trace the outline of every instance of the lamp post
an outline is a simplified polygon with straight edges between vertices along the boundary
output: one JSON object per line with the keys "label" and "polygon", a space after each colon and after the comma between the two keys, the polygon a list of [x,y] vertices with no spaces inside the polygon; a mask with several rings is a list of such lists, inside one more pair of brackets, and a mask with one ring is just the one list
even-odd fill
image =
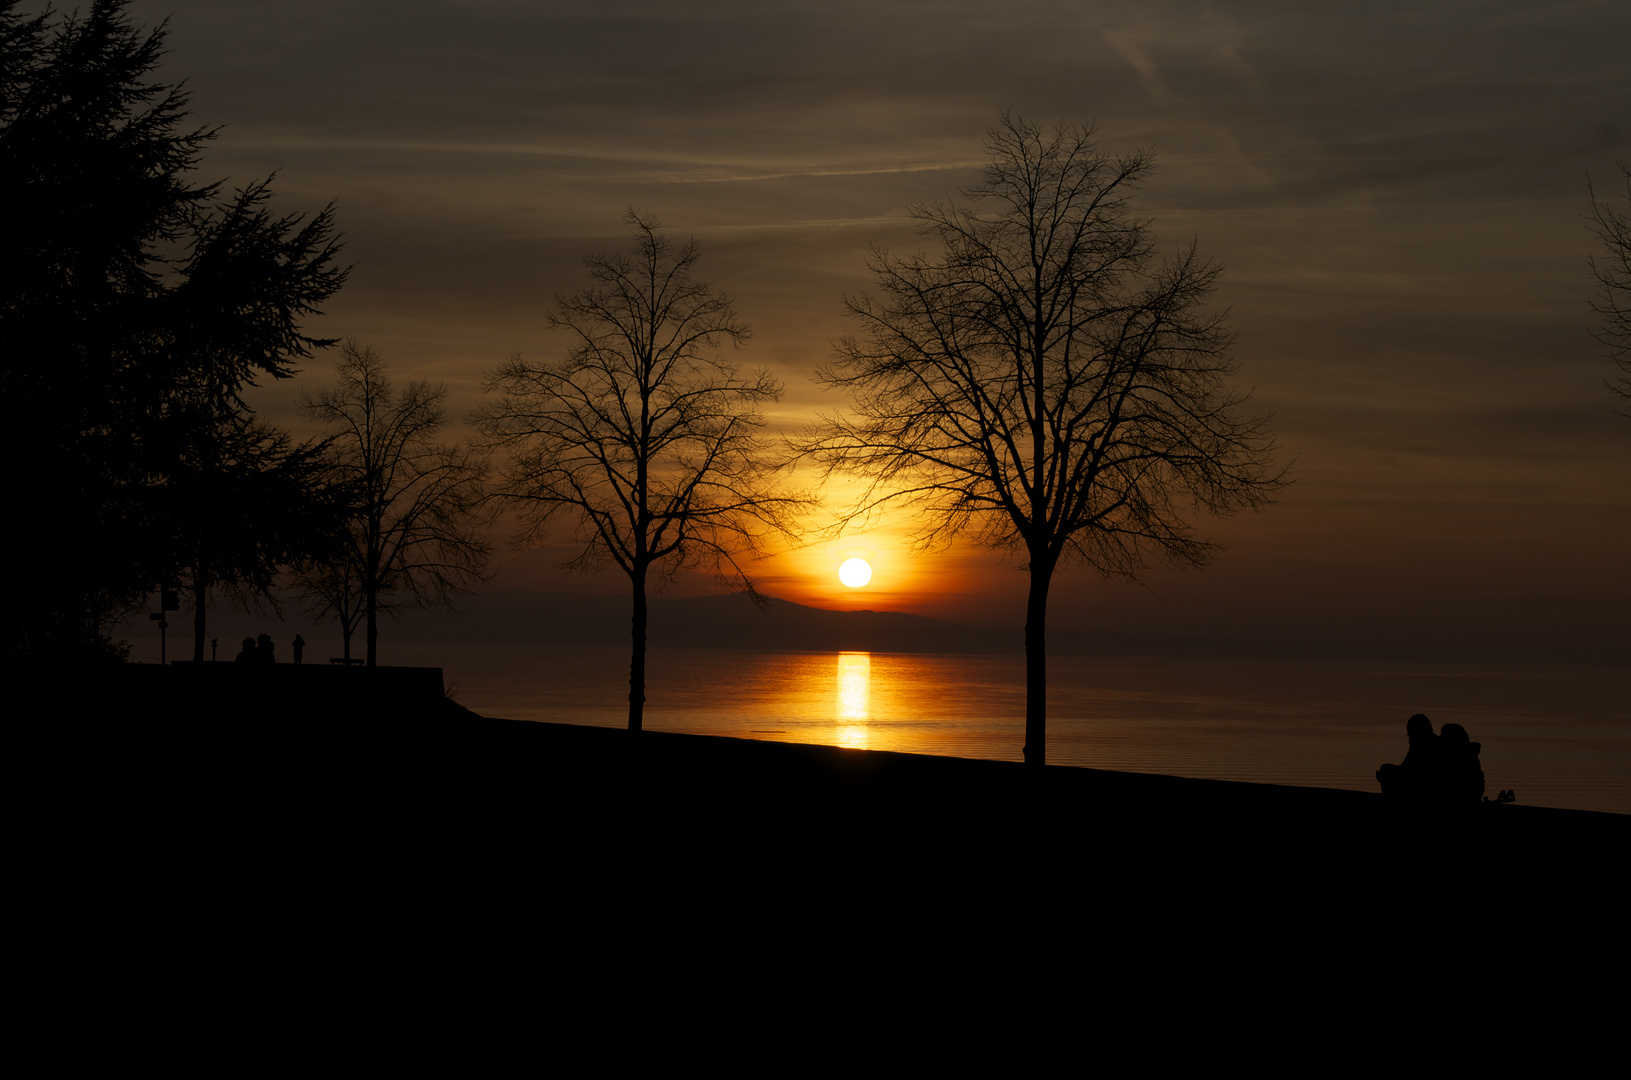
{"label": "lamp post", "polygon": [[149,615],[150,620],[156,621],[161,632],[161,667],[167,666],[167,645],[166,632],[169,625],[164,613],[171,611],[179,611],[179,594],[177,590],[160,585],[160,611]]}

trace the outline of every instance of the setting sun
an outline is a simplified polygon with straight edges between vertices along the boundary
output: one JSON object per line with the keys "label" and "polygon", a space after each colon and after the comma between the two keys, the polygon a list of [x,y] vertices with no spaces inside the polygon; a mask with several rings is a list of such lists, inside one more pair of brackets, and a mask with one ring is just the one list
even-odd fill
{"label": "setting sun", "polygon": [[857,588],[865,585],[872,579],[872,568],[868,562],[859,558],[851,558],[843,563],[839,569],[839,577],[843,584],[852,588]]}

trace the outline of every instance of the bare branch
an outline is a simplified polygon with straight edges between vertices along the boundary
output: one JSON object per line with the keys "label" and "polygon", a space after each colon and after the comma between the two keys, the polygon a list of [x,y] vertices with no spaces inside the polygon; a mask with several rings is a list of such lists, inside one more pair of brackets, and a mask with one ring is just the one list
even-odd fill
{"label": "bare branch", "polygon": [[851,395],[851,414],[823,418],[797,445],[827,470],[861,476],[868,484],[844,520],[858,522],[890,505],[909,505],[920,513],[916,543],[930,548],[963,536],[991,547],[1024,549],[1033,583],[1026,634],[1032,667],[1028,760],[1041,760],[1042,646],[1048,582],[1057,566],[1077,559],[1110,576],[1137,579],[1156,558],[1183,565],[1203,566],[1217,551],[1188,521],[1192,510],[1224,514],[1265,504],[1285,482],[1265,421],[1238,415],[1245,396],[1229,388],[1231,336],[1222,314],[1205,311],[1219,269],[1190,248],[1161,261],[1148,221],[1131,215],[1127,202],[1154,165],[1146,152],[1111,158],[1096,151],[1090,129],[1062,125],[1049,134],[1006,112],[987,142],[990,161],[982,182],[964,192],[970,206],[935,201],[912,210],[924,233],[940,240],[939,258],[872,253],[878,295],[845,298],[860,333],[837,343],[838,356],[817,379]]}
{"label": "bare branch", "polygon": [[331,433],[327,461],[332,484],[349,491],[352,501],[351,525],[340,552],[300,574],[300,583],[317,609],[333,612],[341,623],[348,653],[351,633],[361,621],[367,625],[367,662],[375,663],[378,613],[403,607],[443,605],[482,586],[492,547],[478,527],[491,514],[486,505],[487,461],[478,451],[437,441],[445,424],[445,388],[414,380],[395,390],[382,357],[350,338],[342,344],[337,385],[301,398],[307,415],[325,424]]}
{"label": "bare branch", "polygon": [[569,522],[579,549],[565,565],[580,570],[601,569],[609,559],[630,576],[636,595],[630,726],[638,730],[643,699],[644,596],[649,573],[665,577],[698,567],[754,592],[742,566],[743,557],[759,554],[770,535],[791,536],[808,497],[777,488],[778,463],[770,459],[760,407],[779,398],[783,387],[766,372],[744,373],[718,354],[725,345],[739,347],[751,335],[724,294],[692,276],[699,254],[695,241],[677,243],[663,234],[654,218],[631,210],[626,218],[635,238],[634,253],[593,255],[583,260],[594,285],[556,300],[548,325],[571,336],[565,357],[548,363],[513,357],[490,376],[486,389],[497,397],[470,414],[490,449],[508,454],[500,496],[518,511],[523,523],[522,540],[537,541],[560,519]]}
{"label": "bare branch", "polygon": [[[1599,296],[1590,306],[1602,319],[1601,326],[1593,332],[1620,373],[1608,384],[1612,394],[1631,403],[1631,218],[1606,201],[1600,203],[1587,181],[1591,197],[1593,230],[1603,243],[1605,251],[1601,262],[1594,256],[1589,263],[1599,285]],[[1623,181],[1626,206],[1631,209],[1631,163],[1616,162]]]}

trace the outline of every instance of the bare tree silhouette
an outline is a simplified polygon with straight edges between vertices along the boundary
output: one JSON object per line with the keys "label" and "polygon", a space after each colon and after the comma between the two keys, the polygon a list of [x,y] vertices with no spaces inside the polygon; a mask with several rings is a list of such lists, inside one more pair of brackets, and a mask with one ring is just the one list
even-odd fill
{"label": "bare tree silhouette", "polygon": [[1216,551],[1185,519],[1188,506],[1219,514],[1264,504],[1284,482],[1265,422],[1238,414],[1246,395],[1229,388],[1231,335],[1221,315],[1202,307],[1220,270],[1189,248],[1158,262],[1148,221],[1130,215],[1127,200],[1153,164],[1146,152],[1113,159],[1097,152],[1090,129],[1062,125],[1049,134],[1006,112],[988,137],[989,162],[983,182],[964,192],[972,207],[940,202],[915,207],[913,215],[944,247],[939,258],[874,252],[871,262],[882,295],[845,298],[863,335],[844,339],[818,379],[852,394],[853,414],[827,416],[801,443],[828,470],[867,477],[871,483],[843,521],[858,521],[892,503],[912,505],[923,514],[918,543],[930,547],[964,535],[990,547],[1022,550],[1028,559],[1026,762],[1045,764],[1046,618],[1050,583],[1059,566],[1079,559],[1106,575],[1137,579],[1153,554],[1176,564],[1204,565]]}
{"label": "bare tree silhouette", "polygon": [[294,574],[294,584],[304,596],[307,609],[318,618],[332,615],[339,626],[342,636],[342,657],[349,663],[352,658],[352,643],[355,632],[362,624],[367,612],[367,599],[363,588],[360,561],[354,557],[354,538],[343,542],[337,551],[331,551],[301,564]]}
{"label": "bare tree silhouette", "polygon": [[480,588],[492,548],[479,529],[484,516],[486,461],[470,449],[437,441],[447,422],[444,409],[446,388],[418,380],[406,382],[399,393],[392,386],[384,359],[352,340],[342,343],[336,386],[302,398],[306,413],[329,429],[328,460],[332,483],[349,491],[352,508],[345,540],[334,558],[316,561],[301,572],[298,582],[319,607],[340,617],[346,659],[350,658],[351,635],[360,620],[366,629],[367,666],[377,664],[378,614],[410,603],[421,606],[448,603],[458,594]]}
{"label": "bare tree silhouette", "polygon": [[[1600,203],[1592,189],[1594,231],[1603,242],[1605,249],[1602,261],[1591,258],[1591,268],[1600,285],[1599,298],[1591,306],[1602,318],[1602,325],[1594,334],[1607,350],[1611,361],[1619,370],[1618,376],[1609,383],[1611,392],[1631,403],[1631,218],[1605,201]],[[1625,203],[1631,209],[1631,163],[1616,162],[1623,182]]]}
{"label": "bare tree silhouette", "polygon": [[515,356],[492,375],[487,388],[500,396],[471,414],[492,447],[509,452],[502,496],[522,514],[525,539],[537,541],[559,515],[571,520],[580,549],[570,567],[598,570],[610,559],[629,576],[632,592],[629,729],[639,731],[643,721],[648,580],[654,572],[669,577],[683,569],[702,567],[753,591],[738,556],[759,551],[766,532],[790,533],[792,515],[808,501],[773,487],[775,467],[767,460],[760,405],[778,399],[783,387],[762,370],[744,377],[717,353],[724,343],[739,347],[751,331],[737,319],[729,297],[692,276],[700,254],[693,239],[677,244],[662,234],[656,219],[630,210],[626,219],[636,238],[634,254],[598,254],[584,259],[594,285],[557,300],[548,324],[574,338],[565,358],[540,364]]}

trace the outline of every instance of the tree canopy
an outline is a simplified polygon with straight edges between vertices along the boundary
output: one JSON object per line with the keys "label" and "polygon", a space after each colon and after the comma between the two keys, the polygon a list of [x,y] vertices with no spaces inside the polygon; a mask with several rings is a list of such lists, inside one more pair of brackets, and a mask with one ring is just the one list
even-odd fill
{"label": "tree canopy", "polygon": [[491,547],[478,528],[483,516],[487,461],[467,448],[439,441],[445,423],[446,388],[416,379],[394,388],[386,362],[374,350],[349,339],[341,346],[337,384],[302,398],[306,413],[329,431],[324,458],[329,485],[346,496],[346,519],[335,548],[306,564],[300,575],[305,591],[340,621],[348,660],[352,633],[359,622],[366,628],[366,664],[376,665],[379,614],[409,604],[423,606],[443,604],[482,585]]}
{"label": "tree canopy", "polygon": [[838,358],[819,375],[824,384],[850,393],[852,412],[832,415],[806,439],[805,449],[828,469],[862,476],[870,485],[845,519],[853,522],[891,504],[911,504],[921,516],[920,544],[931,545],[964,535],[987,546],[1022,550],[1031,579],[1026,628],[1028,672],[1026,761],[1044,761],[1046,604],[1051,577],[1060,566],[1080,560],[1104,574],[1136,579],[1155,558],[1198,567],[1217,550],[1189,521],[1191,509],[1222,514],[1263,504],[1282,483],[1265,421],[1240,413],[1246,395],[1229,384],[1231,336],[1222,313],[1205,307],[1219,271],[1191,245],[1162,260],[1148,222],[1130,212],[1130,198],[1154,165],[1148,153],[1109,157],[1096,150],[1091,129],[1065,125],[1049,133],[1006,113],[990,135],[984,181],[965,191],[966,205],[945,201],[915,207],[912,215],[941,246],[939,255],[872,256],[879,294],[845,301],[861,332],[838,343]]}
{"label": "tree canopy", "polygon": [[509,455],[500,493],[520,514],[526,539],[539,540],[552,523],[566,518],[580,547],[571,565],[587,570],[614,563],[630,577],[633,599],[629,728],[642,725],[648,577],[700,566],[753,591],[740,556],[758,551],[766,531],[790,531],[790,516],[805,500],[776,488],[759,408],[781,396],[782,386],[765,371],[743,374],[719,353],[724,345],[738,346],[750,336],[727,295],[693,276],[700,252],[694,240],[678,243],[664,235],[655,219],[631,210],[626,219],[634,235],[634,252],[591,255],[584,260],[593,285],[557,299],[548,325],[569,335],[564,357],[539,363],[516,356],[491,376],[488,389],[499,396],[471,414],[491,445]]}
{"label": "tree canopy", "polygon": [[0,261],[0,378],[16,418],[5,434],[10,461],[28,461],[15,491],[19,512],[34,515],[26,544],[37,569],[22,599],[24,617],[8,635],[7,658],[108,652],[108,623],[144,592],[179,571],[172,526],[153,520],[154,492],[187,470],[179,448],[235,438],[253,422],[239,395],[258,377],[284,378],[329,341],[304,334],[300,324],[344,283],[331,206],[310,217],[273,214],[269,179],[225,193],[219,183],[194,180],[201,152],[216,132],[188,123],[185,91],[153,76],[163,51],[164,26],[145,30],[129,20],[123,0],[95,0],[87,14],[22,16],[9,0],[0,6],[0,198],[9,208],[6,259]]}

